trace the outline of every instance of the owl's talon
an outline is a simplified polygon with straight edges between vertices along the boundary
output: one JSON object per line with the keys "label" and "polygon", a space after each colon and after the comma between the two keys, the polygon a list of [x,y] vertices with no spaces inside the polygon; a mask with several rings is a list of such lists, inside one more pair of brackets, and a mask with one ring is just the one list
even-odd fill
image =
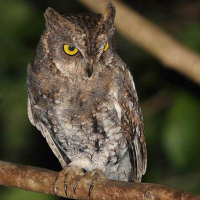
{"label": "owl's talon", "polygon": [[67,187],[68,189],[67,185],[68,186],[67,182],[65,182],[65,179],[69,172],[70,168],[71,167],[67,166],[65,167],[64,167],[62,171],[59,172],[55,180],[53,191],[54,189],[54,192],[55,196],[59,196],[58,195],[59,188],[61,183],[64,183],[64,190],[67,197]]}
{"label": "owl's talon", "polygon": [[74,185],[73,189],[75,196],[76,194],[76,189],[78,184],[78,180]]}
{"label": "owl's talon", "polygon": [[95,169],[97,170],[94,170],[88,173],[88,174],[91,179],[92,177],[91,182],[88,195],[90,198],[93,189],[98,179],[102,177],[106,177],[105,176],[101,170]]}
{"label": "owl's talon", "polygon": [[55,194],[53,195],[58,196],[57,193],[57,189],[55,183],[54,185],[54,189],[53,187],[54,193]]}
{"label": "owl's talon", "polygon": [[91,184],[89,190],[89,194],[88,194],[90,198],[91,194],[91,193],[94,187],[94,184]]}
{"label": "owl's talon", "polygon": [[58,196],[57,193],[57,184],[59,179],[59,175],[58,175],[55,180],[54,186],[53,191],[54,189],[54,195],[57,196]]}
{"label": "owl's talon", "polygon": [[64,186],[64,190],[67,197],[68,197],[67,188],[68,188],[68,184],[65,182]]}

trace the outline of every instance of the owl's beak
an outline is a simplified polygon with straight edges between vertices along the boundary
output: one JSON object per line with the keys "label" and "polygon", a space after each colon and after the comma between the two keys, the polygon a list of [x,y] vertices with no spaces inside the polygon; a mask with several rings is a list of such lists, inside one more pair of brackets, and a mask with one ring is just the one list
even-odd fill
{"label": "owl's beak", "polygon": [[93,71],[93,64],[90,63],[90,65],[89,63],[86,69],[86,73],[87,72],[89,79],[92,75]]}
{"label": "owl's beak", "polygon": [[88,75],[89,79],[92,75],[93,73],[93,68],[94,62],[92,58],[89,58],[87,64],[86,71]]}

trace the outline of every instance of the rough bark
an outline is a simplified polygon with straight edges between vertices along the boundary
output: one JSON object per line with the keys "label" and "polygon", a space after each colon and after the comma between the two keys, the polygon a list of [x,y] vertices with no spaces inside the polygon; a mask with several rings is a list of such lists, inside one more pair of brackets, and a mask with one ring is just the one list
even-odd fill
{"label": "rough bark", "polygon": [[[154,24],[145,18],[135,11],[124,4],[124,3],[117,0],[112,0],[113,3],[116,7],[116,18],[115,23],[118,30],[124,37],[128,39],[132,42],[143,48],[154,56],[162,62],[165,66],[175,70],[192,80],[199,84],[200,84],[200,56],[196,53],[187,47],[182,44],[159,28]],[[110,0],[77,0],[86,6],[93,11],[99,13],[103,13],[105,10],[107,4]]]}
{"label": "rough bark", "polygon": [[[147,183],[137,183],[123,182],[110,180],[106,178],[100,178],[96,183],[89,198],[88,193],[90,185],[90,180],[83,177],[78,184],[75,195],[73,191],[73,185],[75,182],[71,179],[72,183],[68,187],[68,198],[80,199],[89,200],[87,199],[100,200],[139,200],[200,200],[200,196],[178,191],[162,185]],[[20,188],[26,190],[48,194],[54,195],[54,184],[58,173],[50,170],[34,167],[14,164],[0,161],[0,185],[11,187]],[[58,186],[58,190],[57,194],[62,197],[66,197],[64,190],[64,182],[60,182]]]}

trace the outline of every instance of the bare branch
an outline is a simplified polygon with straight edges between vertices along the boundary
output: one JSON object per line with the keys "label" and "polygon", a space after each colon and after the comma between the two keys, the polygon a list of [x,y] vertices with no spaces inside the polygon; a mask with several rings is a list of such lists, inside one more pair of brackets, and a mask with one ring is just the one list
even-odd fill
{"label": "bare branch", "polygon": [[[112,1],[115,5],[117,10],[116,21],[115,21],[117,29],[119,30],[121,34],[132,42],[140,46],[160,60],[163,64],[181,73],[192,80],[199,84],[200,84],[200,56],[196,53],[190,49],[180,43],[146,19],[132,9],[128,7],[123,3],[117,0]],[[78,0],[92,10],[96,12],[103,13],[105,9],[106,5],[110,0]]]}
{"label": "bare branch", "polygon": [[[147,200],[151,199],[158,200],[200,200],[200,196],[193,195],[188,193],[177,191],[173,189],[161,185],[145,183],[139,183],[123,182],[110,180],[106,178],[102,178],[97,181],[90,197],[88,195],[90,181],[83,177],[78,184],[76,191],[76,196],[73,192],[73,184],[76,183],[72,181],[68,188],[68,198],[91,200],[104,200],[102,199],[111,200],[126,200]],[[48,194],[54,194],[53,190],[56,177],[58,176],[58,172],[56,172],[49,170],[35,167],[19,165],[0,161],[0,185],[19,188],[32,191],[37,192]],[[64,182],[60,182],[58,189],[58,195],[64,197],[65,197],[64,186]]]}

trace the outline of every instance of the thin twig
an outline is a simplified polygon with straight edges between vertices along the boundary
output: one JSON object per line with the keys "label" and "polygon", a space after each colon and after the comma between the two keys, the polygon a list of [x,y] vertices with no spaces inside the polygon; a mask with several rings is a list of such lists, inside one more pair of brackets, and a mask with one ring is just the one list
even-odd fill
{"label": "thin twig", "polygon": [[[183,45],[172,37],[160,29],[155,25],[135,11],[127,6],[123,3],[117,0],[112,0],[113,3],[116,7],[116,18],[115,23],[117,28],[121,34],[132,42],[143,48],[154,56],[161,61],[164,65],[177,71],[199,84],[200,84],[200,56],[196,53],[187,47]],[[110,0],[77,0],[95,12],[100,13],[104,12],[107,4]]]}
{"label": "thin twig", "polygon": [[[200,200],[200,196],[193,195],[188,193],[178,191],[161,185],[145,183],[134,183],[117,181],[113,181],[106,178],[101,178],[97,181],[90,197],[88,195],[90,184],[90,180],[83,177],[78,184],[76,190],[76,195],[74,194],[73,189],[74,182],[72,178],[68,187],[68,198],[80,199],[89,200],[104,200],[102,199],[111,200],[148,200],[152,199],[153,200]],[[56,177],[58,176],[58,172],[56,172],[45,169],[35,167],[20,165],[0,161],[0,185],[11,187],[19,188],[36,192],[55,195],[53,190]],[[62,197],[66,197],[64,190],[64,182],[59,182],[57,194]]]}

